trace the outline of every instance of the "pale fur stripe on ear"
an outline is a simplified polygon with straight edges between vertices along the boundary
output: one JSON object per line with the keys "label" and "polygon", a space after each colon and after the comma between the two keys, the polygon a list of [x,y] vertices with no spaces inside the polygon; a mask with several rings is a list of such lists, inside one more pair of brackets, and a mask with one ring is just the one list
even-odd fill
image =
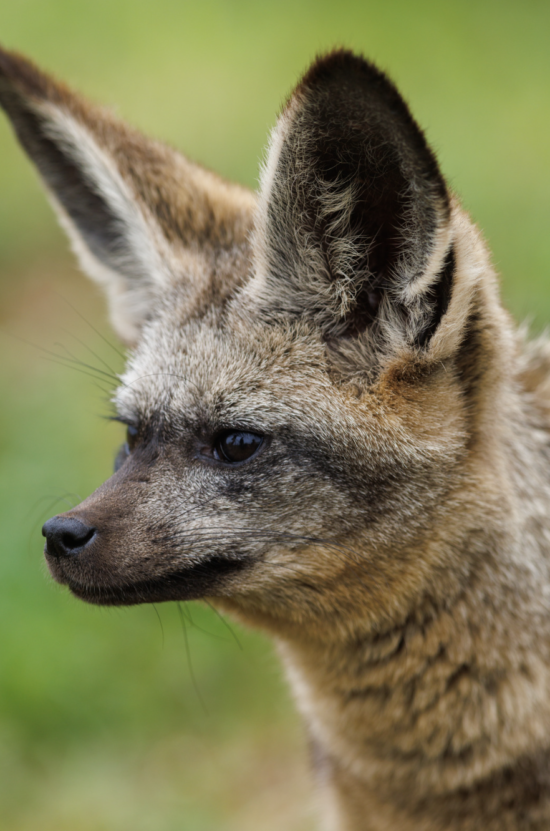
{"label": "pale fur stripe on ear", "polygon": [[139,203],[128,182],[123,179],[113,160],[99,145],[89,130],[69,113],[51,104],[42,102],[32,107],[42,121],[44,135],[53,141],[76,166],[92,191],[103,200],[115,226],[118,237],[115,245],[106,246],[93,242],[94,229],[78,227],[56,192],[46,183],[52,203],[84,271],[102,286],[107,294],[112,323],[119,336],[126,342],[135,342],[142,322],[150,313],[152,300],[157,289],[166,288],[174,277],[169,247],[153,216]]}

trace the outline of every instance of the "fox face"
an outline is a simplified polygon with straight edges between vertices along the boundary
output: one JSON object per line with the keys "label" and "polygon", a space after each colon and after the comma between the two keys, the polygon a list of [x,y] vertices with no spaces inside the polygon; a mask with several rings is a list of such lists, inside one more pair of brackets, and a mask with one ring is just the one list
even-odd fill
{"label": "fox face", "polygon": [[[273,595],[277,611],[300,622],[308,615],[315,616],[332,603],[334,581],[362,580],[377,583],[383,541],[391,529],[393,555],[432,521],[430,515],[443,493],[445,481],[461,453],[454,435],[440,437],[436,445],[426,434],[420,437],[395,407],[393,390],[371,403],[346,385],[335,388],[328,376],[324,343],[303,323],[275,326],[266,335],[265,328],[236,309],[221,323],[218,314],[177,327],[178,337],[166,339],[167,326],[174,323],[172,308],[149,325],[117,392],[117,409],[130,434],[116,473],[95,495],[67,515],[96,530],[94,536],[77,555],[46,549],[52,571],[78,595],[100,603],[129,603],[222,595],[255,607]],[[423,514],[412,515],[403,529],[394,529],[396,505],[403,513],[423,494]],[[368,535],[372,553],[370,563],[360,552]],[[380,414],[391,408],[396,412],[388,425]],[[363,437],[360,449],[356,437],[358,431]]]}
{"label": "fox face", "polygon": [[46,557],[53,576],[79,597],[98,604],[128,604],[209,597],[267,628],[316,633],[375,627],[409,613],[422,594],[454,592],[467,566],[454,552],[471,532],[472,499],[467,491],[489,423],[482,401],[490,394],[493,408],[501,396],[494,354],[505,355],[508,320],[501,310],[484,245],[448,190],[426,140],[392,83],[370,63],[343,50],[319,59],[296,86],[273,132],[258,197],[185,160],[171,149],[143,137],[11,53],[0,53],[0,99],[23,145],[35,163],[85,270],[106,289],[114,328],[130,348],[129,362],[113,401],[128,434],[111,478],[79,506],[45,523]]}

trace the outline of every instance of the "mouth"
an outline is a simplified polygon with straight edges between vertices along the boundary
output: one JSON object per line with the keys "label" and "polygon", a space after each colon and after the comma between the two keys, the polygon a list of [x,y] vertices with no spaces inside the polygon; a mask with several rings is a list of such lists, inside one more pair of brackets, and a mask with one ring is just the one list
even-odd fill
{"label": "mouth", "polygon": [[102,582],[95,583],[91,580],[84,583],[62,573],[57,563],[52,573],[57,582],[67,585],[73,595],[91,604],[106,606],[125,606],[157,602],[194,600],[222,592],[227,580],[244,569],[247,565],[246,561],[218,556],[214,556],[210,558],[183,569],[170,572],[158,578],[129,582],[122,585],[106,585]]}

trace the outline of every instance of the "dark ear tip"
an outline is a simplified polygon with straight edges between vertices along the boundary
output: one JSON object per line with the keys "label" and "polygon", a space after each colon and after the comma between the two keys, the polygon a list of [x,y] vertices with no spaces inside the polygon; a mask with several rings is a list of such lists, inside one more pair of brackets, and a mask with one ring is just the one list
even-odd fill
{"label": "dark ear tip", "polygon": [[338,125],[347,124],[354,125],[345,141],[351,140],[357,132],[357,124],[363,124],[365,133],[371,129],[383,131],[387,141],[400,145],[409,145],[410,155],[415,156],[418,175],[426,181],[431,181],[446,213],[449,211],[449,195],[435,157],[422,131],[414,119],[406,102],[390,78],[369,60],[345,48],[338,48],[326,54],[318,56],[303,76],[289,100],[287,106],[297,103],[299,108],[308,102],[313,104],[315,115],[310,119],[311,123],[331,123],[338,133]]}
{"label": "dark ear tip", "polygon": [[296,89],[298,93],[313,89],[340,78],[350,78],[355,77],[371,83],[378,83],[382,82],[394,88],[393,84],[386,75],[371,62],[361,55],[357,54],[346,48],[337,48],[327,53],[318,55],[312,64],[303,76]]}
{"label": "dark ear tip", "polygon": [[2,89],[7,90],[26,96],[43,99],[47,98],[51,100],[58,97],[58,86],[26,57],[14,51],[5,50],[0,46],[0,101]]}

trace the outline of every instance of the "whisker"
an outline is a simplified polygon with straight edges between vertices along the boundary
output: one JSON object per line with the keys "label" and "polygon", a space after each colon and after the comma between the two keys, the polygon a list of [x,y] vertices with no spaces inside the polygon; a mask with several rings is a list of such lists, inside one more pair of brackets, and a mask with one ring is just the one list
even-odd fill
{"label": "whisker", "polygon": [[164,650],[165,646],[165,636],[164,629],[161,617],[159,612],[155,603],[151,603],[152,606],[158,620],[161,629],[162,639],[162,647]]}
{"label": "whisker", "polygon": [[111,402],[113,391],[101,386],[98,382],[93,382],[92,386],[93,386],[103,394],[105,403],[110,404]]}
{"label": "whisker", "polygon": [[212,632],[202,627],[195,622],[192,617],[191,613],[191,609],[189,603],[185,603],[185,609],[187,613],[187,616],[191,626],[198,631],[209,636],[228,643],[228,639],[222,636]]}
{"label": "whisker", "polygon": [[[54,345],[65,351],[69,357],[64,360],[70,361],[77,365],[97,373],[108,378],[117,384],[119,380],[117,375],[111,372],[106,372],[106,371],[82,361],[74,356],[65,345],[59,342],[55,342]],[[65,356],[54,353],[54,357],[61,358]]]}
{"label": "whisker", "polygon": [[110,398],[112,391],[107,388],[100,386],[98,382],[99,380],[96,375],[86,371],[78,366],[75,366],[73,362],[70,362],[62,356],[55,356],[58,358],[45,357],[43,359],[63,367],[68,368],[81,373],[81,374],[94,380],[96,386],[102,393]]}
{"label": "whisker", "polygon": [[17,341],[31,347],[47,356],[57,360],[58,361],[64,361],[69,364],[73,363],[79,365],[95,372],[107,375],[110,379],[116,381],[117,383],[121,380],[115,375],[108,374],[96,367],[84,363],[80,361],[73,356],[68,351],[62,344],[58,343],[54,344],[59,346],[63,349],[65,349],[71,357],[69,358],[26,339],[20,336],[10,332],[5,332],[5,334]]}
{"label": "whisker", "polygon": [[188,609],[186,604],[182,607],[180,603],[179,605],[180,605],[179,611],[180,615],[184,615],[190,624],[192,624],[192,621],[190,617]]}
{"label": "whisker", "polygon": [[203,709],[205,714],[209,717],[209,713],[197,683],[193,667],[186,626],[181,604],[178,601],[177,606],[182,627],[182,631],[184,639],[186,653],[187,657],[188,667],[193,686]]}
{"label": "whisker", "polygon": [[123,361],[126,361],[126,356],[111,343],[108,338],[103,335],[68,299],[58,292],[54,292],[89,326],[89,328],[102,340],[118,355],[122,358]]}
{"label": "whisker", "polygon": [[206,598],[203,598],[203,602],[210,607],[210,608],[217,616],[226,627],[229,631],[235,642],[241,651],[243,651],[243,647],[239,639],[233,629],[222,614],[216,609],[214,605],[209,602]]}
{"label": "whisker", "polygon": [[118,376],[114,369],[97,353],[89,346],[86,342],[79,338],[67,329],[63,328],[62,327],[62,331],[70,337],[71,337],[78,343],[82,346],[108,370],[113,376],[118,378]]}

